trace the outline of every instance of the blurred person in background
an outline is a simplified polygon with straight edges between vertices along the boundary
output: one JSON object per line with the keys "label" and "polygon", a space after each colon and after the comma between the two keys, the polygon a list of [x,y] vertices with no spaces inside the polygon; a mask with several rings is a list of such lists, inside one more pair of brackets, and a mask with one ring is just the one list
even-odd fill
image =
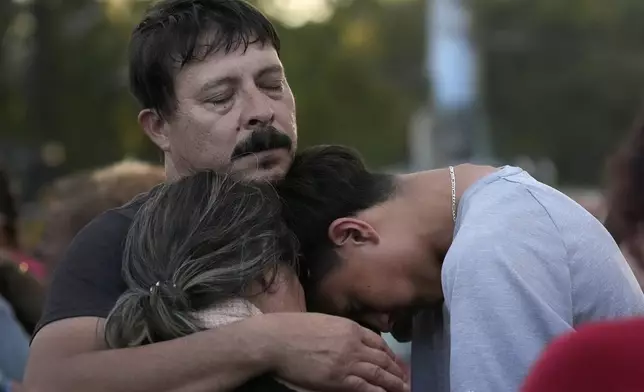
{"label": "blurred person in background", "polygon": [[10,189],[9,180],[5,173],[0,169],[0,294],[12,309],[12,313],[20,323],[21,327],[28,333],[33,332],[40,317],[44,302],[44,289],[40,280],[44,278],[44,269],[41,263],[31,258],[21,251],[19,245],[18,220],[18,213],[16,203]]}
{"label": "blurred person in background", "polygon": [[[57,392],[85,391],[179,391],[205,392],[230,390],[263,373],[271,372],[297,385],[315,390],[351,390],[359,392],[402,392],[408,389],[403,371],[382,339],[370,340],[371,333],[353,321],[336,317],[301,313],[266,314],[185,337],[139,347],[108,350],[103,335],[104,320],[127,287],[122,276],[123,246],[133,218],[147,196],[143,196],[124,206],[101,214],[77,235],[56,269],[41,322],[33,340],[25,381],[27,388]],[[241,0],[164,0],[152,6],[131,35],[129,63],[130,88],[142,107],[137,120],[145,133],[163,153],[167,180],[172,181],[204,169],[231,170],[251,179],[277,180],[287,172],[297,145],[295,102],[279,56],[281,42],[273,26],[256,8]],[[159,222],[167,226],[181,222]]]}
{"label": "blurred person in background", "polygon": [[45,292],[43,285],[31,275],[22,270],[18,264],[8,255],[0,252],[0,295],[10,304],[17,319],[25,331],[30,335],[35,329],[38,321],[41,316],[42,310],[44,304]]}
{"label": "blurred person in background", "polygon": [[277,187],[284,204],[284,217],[301,244],[300,265],[308,310],[352,318],[378,332],[390,332],[401,341],[413,340],[412,367],[413,390],[499,392],[518,391],[533,362],[552,340],[589,322],[644,315],[644,295],[614,240],[598,220],[567,196],[537,181],[520,168],[465,165],[402,175],[392,175],[368,171],[358,152],[342,146],[320,146],[299,151],[285,179]]}
{"label": "blurred person in background", "polygon": [[46,209],[46,216],[42,236],[35,253],[44,263],[48,272],[48,277],[52,275],[55,267],[62,258],[69,245],[78,232],[95,218],[104,212],[124,205],[138,195],[148,191],[165,180],[165,175],[163,167],[133,160],[126,160],[97,170],[80,172],[58,179],[46,190],[43,198]]}
{"label": "blurred person in background", "polygon": [[0,251],[4,252],[19,265],[22,270],[32,275],[42,282],[45,278],[45,270],[42,263],[29,256],[21,250],[18,226],[19,221],[18,208],[16,201],[12,193],[9,179],[7,173],[0,168]]}
{"label": "blurred person in background", "polygon": [[22,391],[21,384],[29,352],[29,338],[16,319],[11,305],[0,295],[0,391],[5,392],[15,392]]}
{"label": "blurred person in background", "polygon": [[[280,312],[305,312],[304,296],[296,274],[297,240],[281,218],[281,201],[271,184],[240,181],[228,175],[211,172],[202,172],[155,189],[135,217],[126,240],[123,265],[124,278],[128,289],[121,296],[107,318],[105,326],[107,344],[113,348],[131,347],[174,339],[265,313]],[[291,390],[288,386],[270,375],[263,375],[241,386],[236,391],[256,392],[285,391]],[[176,223],[168,226],[167,221]]]}
{"label": "blurred person in background", "polygon": [[11,305],[4,297],[0,296],[0,391],[15,392],[21,391],[21,383],[24,373],[29,351],[29,338],[27,333],[21,326],[16,318]]}
{"label": "blurred person in background", "polygon": [[[18,294],[18,303],[4,295],[14,295],[16,290],[24,294],[28,289],[30,283],[38,287],[42,288],[33,278],[19,270],[15,262],[3,257],[0,253],[0,391],[16,392],[20,390],[20,383],[23,378],[29,350],[29,342],[28,333],[24,327],[24,320],[19,320],[14,309],[20,310],[24,319],[25,315],[24,302],[29,300]],[[29,281],[26,286],[22,285],[25,279]],[[14,286],[9,289],[8,285]]]}
{"label": "blurred person in background", "polygon": [[636,122],[632,130],[622,143],[617,151],[610,159],[608,163],[608,186],[606,193],[608,215],[605,221],[605,225],[621,249],[632,268],[642,287],[644,287],[644,116]]}

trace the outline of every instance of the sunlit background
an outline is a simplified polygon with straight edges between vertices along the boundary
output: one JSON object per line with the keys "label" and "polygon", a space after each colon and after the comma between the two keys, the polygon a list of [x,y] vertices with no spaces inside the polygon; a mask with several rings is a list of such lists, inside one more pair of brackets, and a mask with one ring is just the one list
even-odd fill
{"label": "sunlit background", "polygon": [[[322,0],[256,0],[256,4],[277,23],[283,42],[282,58],[297,101],[301,144],[336,143],[357,147],[372,166],[394,171],[416,170],[465,161],[519,164],[538,178],[594,205],[600,202],[605,160],[631,125],[644,101],[644,0]],[[8,170],[28,221],[25,243],[38,236],[39,202],[43,186],[59,176],[132,157],[159,162],[160,156],[146,139],[136,123],[137,106],[127,89],[126,50],[130,32],[150,1],[128,0],[0,0],[0,164]]]}

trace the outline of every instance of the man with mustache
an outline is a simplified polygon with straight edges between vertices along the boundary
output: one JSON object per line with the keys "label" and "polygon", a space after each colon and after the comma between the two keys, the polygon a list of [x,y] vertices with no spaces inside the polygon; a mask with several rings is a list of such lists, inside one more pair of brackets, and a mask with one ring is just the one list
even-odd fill
{"label": "man with mustache", "polygon": [[[121,274],[124,241],[134,216],[146,195],[121,208],[103,213],[76,236],[55,274],[42,320],[34,338],[25,380],[26,390],[60,392],[118,392],[161,391],[206,392],[231,390],[257,375],[270,372],[306,389],[327,391],[346,390],[362,392],[402,392],[408,389],[403,372],[381,337],[349,320],[330,316],[300,313],[262,315],[227,326],[194,334],[187,337],[140,347],[108,350],[103,337],[104,319],[126,287]],[[297,143],[294,100],[279,57],[280,41],[271,23],[253,7],[240,0],[165,0],[153,6],[133,32],[130,51],[130,83],[132,92],[143,107],[137,119],[145,133],[163,151],[166,175],[170,181],[200,170],[226,168],[252,178],[273,180],[284,176],[290,166]]]}
{"label": "man with mustache", "polygon": [[[265,178],[261,171],[270,171],[271,167],[278,165],[279,161],[277,157],[270,155],[264,155],[268,152],[282,150],[291,154],[294,147],[292,139],[284,133],[279,131],[272,125],[268,125],[252,132],[248,138],[236,146],[231,156],[230,160],[234,168],[235,172],[243,174],[247,178],[256,178],[260,179]],[[282,177],[283,173],[279,172],[270,175],[269,179],[276,180]]]}
{"label": "man with mustache", "polygon": [[359,155],[353,150],[337,146],[317,146],[298,153],[285,179],[276,187],[282,199],[286,221],[297,236],[301,247],[300,269],[305,272],[301,278],[309,310],[350,317],[377,331],[390,332],[399,340],[413,340],[412,369],[413,391],[460,392],[517,392],[529,368],[546,345],[556,337],[589,322],[644,314],[644,295],[616,244],[600,222],[568,197],[534,179],[520,168],[465,165],[402,175],[391,175],[368,171]]}

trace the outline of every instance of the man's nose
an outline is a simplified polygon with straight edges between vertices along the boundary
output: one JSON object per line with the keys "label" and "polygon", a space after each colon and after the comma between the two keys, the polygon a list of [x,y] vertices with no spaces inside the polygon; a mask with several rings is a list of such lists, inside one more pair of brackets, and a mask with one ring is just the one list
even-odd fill
{"label": "man's nose", "polygon": [[271,99],[260,91],[257,90],[247,94],[244,110],[242,114],[242,126],[247,129],[252,129],[268,125],[272,123],[274,119],[274,111],[271,103]]}

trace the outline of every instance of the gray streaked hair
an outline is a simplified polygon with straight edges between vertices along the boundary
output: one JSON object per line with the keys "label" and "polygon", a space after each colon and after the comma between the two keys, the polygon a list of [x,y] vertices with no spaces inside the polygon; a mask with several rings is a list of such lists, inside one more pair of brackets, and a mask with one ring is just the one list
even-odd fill
{"label": "gray streaked hair", "polygon": [[[224,300],[255,295],[267,290],[273,282],[278,267],[286,262],[296,269],[297,241],[281,217],[281,201],[273,187],[268,182],[253,182],[237,179],[229,175],[209,171],[201,172],[155,189],[135,217],[126,240],[123,263],[123,276],[128,289],[118,300],[106,320],[105,335],[108,346],[114,348],[134,346],[176,338],[205,329],[195,313],[209,308]],[[251,292],[256,287],[260,288],[259,292]]]}

